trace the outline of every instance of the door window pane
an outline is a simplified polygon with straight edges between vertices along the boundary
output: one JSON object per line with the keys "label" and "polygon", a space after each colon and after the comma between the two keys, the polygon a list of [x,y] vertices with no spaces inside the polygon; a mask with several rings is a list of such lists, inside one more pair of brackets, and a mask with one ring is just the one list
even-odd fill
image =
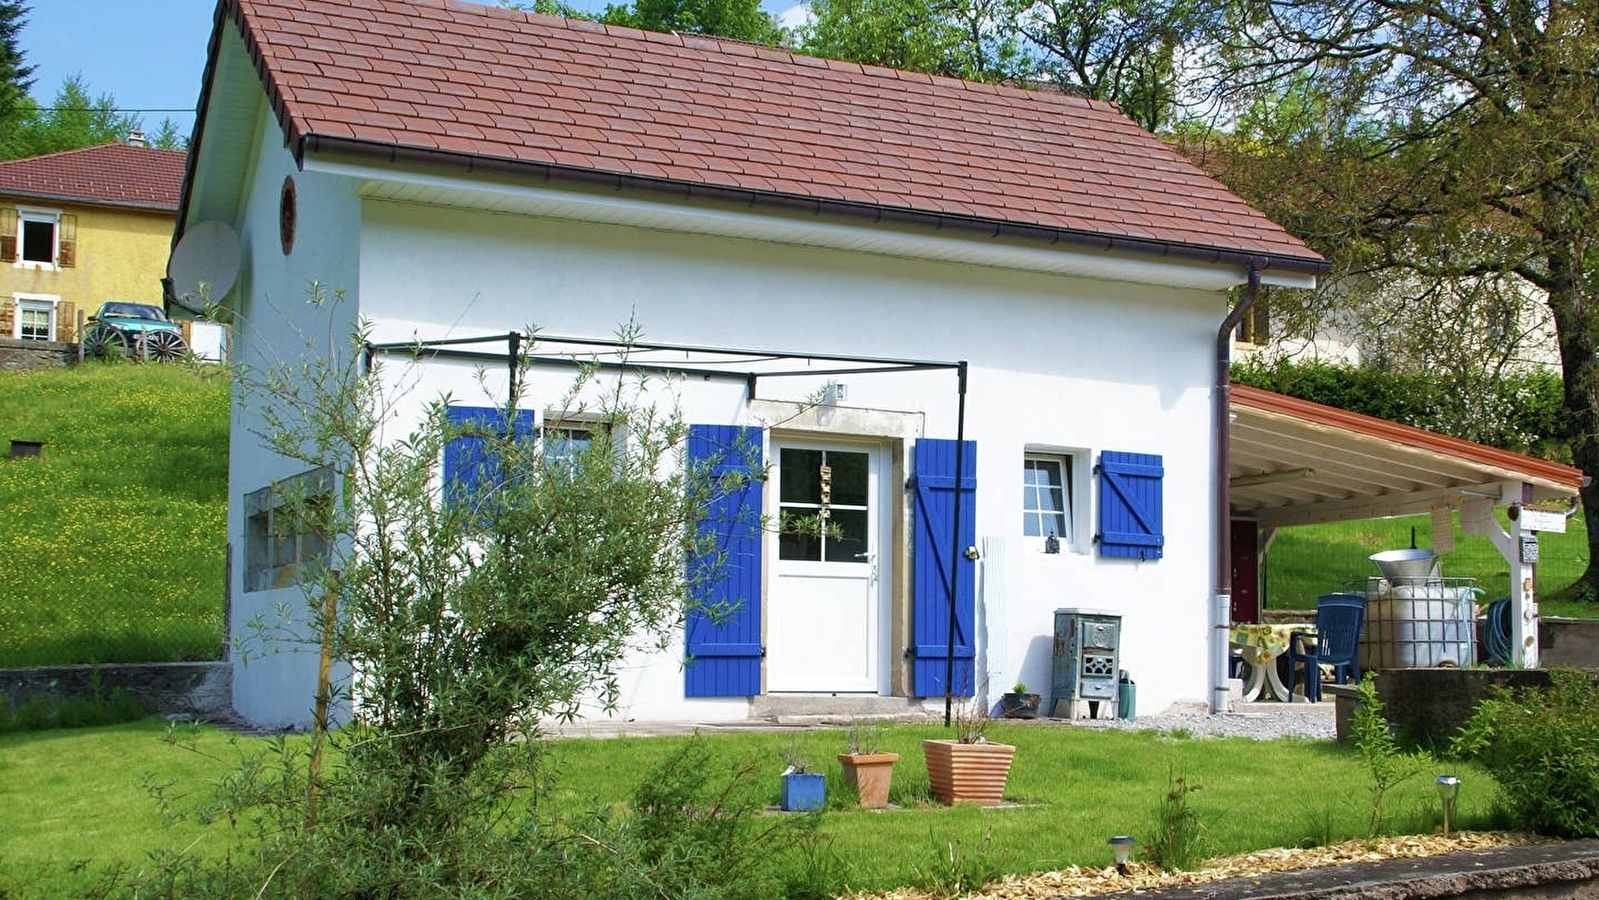
{"label": "door window pane", "polygon": [[825,543],[825,562],[868,563],[865,555],[868,551],[867,529],[868,515],[866,510],[835,510],[831,511]]}
{"label": "door window pane", "polygon": [[799,510],[785,509],[780,520],[779,533],[779,558],[785,560],[803,560],[818,561],[822,559],[823,540],[819,526],[818,510]]}
{"label": "door window pane", "polygon": [[780,503],[820,504],[820,467],[823,461],[823,452],[818,450],[784,448],[781,453],[780,468]]}
{"label": "door window pane", "polygon": [[826,451],[826,464],[831,467],[831,503],[835,505],[852,506],[868,506],[869,456],[865,453]]}
{"label": "door window pane", "polygon": [[870,453],[784,447],[779,455],[779,559],[863,563],[871,545],[868,529],[869,515]]}

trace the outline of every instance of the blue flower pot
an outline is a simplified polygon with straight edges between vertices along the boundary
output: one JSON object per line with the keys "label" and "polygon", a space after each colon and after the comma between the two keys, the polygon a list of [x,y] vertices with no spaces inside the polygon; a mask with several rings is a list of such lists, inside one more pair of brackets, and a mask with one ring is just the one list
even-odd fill
{"label": "blue flower pot", "polygon": [[819,773],[790,773],[782,776],[783,782],[781,808],[786,811],[809,811],[821,809],[825,802],[825,777]]}

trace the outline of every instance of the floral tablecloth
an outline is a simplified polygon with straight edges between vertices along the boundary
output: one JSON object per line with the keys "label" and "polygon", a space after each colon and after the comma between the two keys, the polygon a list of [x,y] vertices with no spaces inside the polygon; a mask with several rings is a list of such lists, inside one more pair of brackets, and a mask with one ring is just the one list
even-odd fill
{"label": "floral tablecloth", "polygon": [[1307,623],[1287,623],[1283,624],[1235,624],[1231,626],[1229,639],[1231,643],[1243,649],[1247,661],[1252,664],[1270,659],[1287,652],[1291,633],[1295,631],[1315,634],[1315,625]]}
{"label": "floral tablecloth", "polygon": [[1266,687],[1278,700],[1291,701],[1291,694],[1278,676],[1275,658],[1287,652],[1292,632],[1314,634],[1316,630],[1313,623],[1284,623],[1279,624],[1235,624],[1231,626],[1229,638],[1232,645],[1239,648],[1241,656],[1250,667],[1250,677],[1245,687],[1245,698],[1254,701]]}

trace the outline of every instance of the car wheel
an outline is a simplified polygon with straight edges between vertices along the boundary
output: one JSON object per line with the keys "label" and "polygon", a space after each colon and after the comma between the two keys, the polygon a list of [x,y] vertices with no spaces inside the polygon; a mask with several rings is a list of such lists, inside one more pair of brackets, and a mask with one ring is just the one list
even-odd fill
{"label": "car wheel", "polygon": [[128,347],[127,339],[120,330],[107,326],[97,324],[87,329],[82,339],[82,347],[85,355],[97,358],[105,358],[109,356],[121,356],[126,354]]}
{"label": "car wheel", "polygon": [[162,330],[163,331],[146,331],[140,338],[138,355],[146,359],[162,361],[174,361],[182,358],[188,352],[188,346],[178,332]]}

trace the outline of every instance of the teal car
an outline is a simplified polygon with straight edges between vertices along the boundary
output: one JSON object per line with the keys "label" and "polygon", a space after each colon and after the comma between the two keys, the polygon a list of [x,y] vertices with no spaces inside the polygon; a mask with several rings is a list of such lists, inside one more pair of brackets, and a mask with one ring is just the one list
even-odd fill
{"label": "teal car", "polygon": [[82,341],[85,356],[104,357],[111,354],[132,356],[138,358],[168,361],[182,358],[189,351],[181,333],[180,326],[168,319],[162,310],[155,305],[117,301],[103,303],[96,315],[89,318]]}

